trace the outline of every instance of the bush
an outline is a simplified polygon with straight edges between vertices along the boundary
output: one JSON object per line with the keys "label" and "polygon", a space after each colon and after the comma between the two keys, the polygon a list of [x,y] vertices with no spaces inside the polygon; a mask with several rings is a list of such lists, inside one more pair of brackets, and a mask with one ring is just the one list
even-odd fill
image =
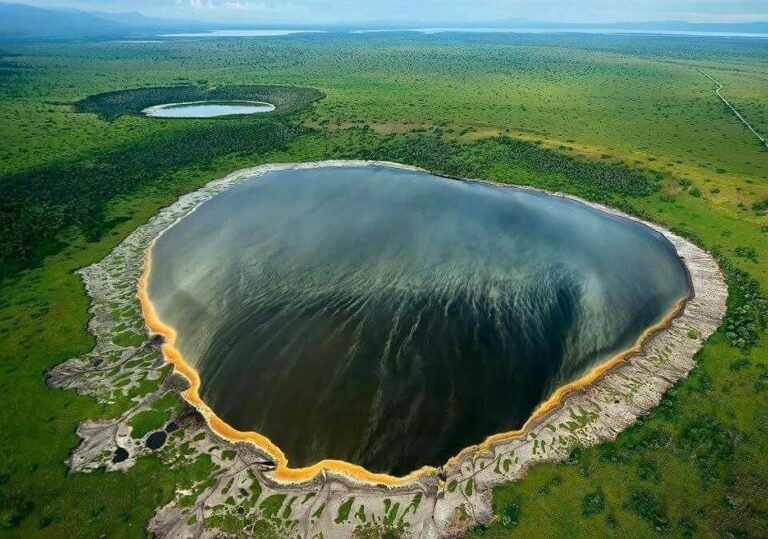
{"label": "bush", "polygon": [[592,516],[604,512],[606,506],[604,496],[601,490],[586,494],[582,501],[582,514],[586,517]]}
{"label": "bush", "polygon": [[768,198],[767,198],[763,200],[754,204],[753,203],[752,209],[755,211],[759,212],[763,212],[768,211]]}
{"label": "bush", "polygon": [[754,248],[750,247],[737,246],[734,250],[734,254],[740,258],[744,258],[753,262],[757,263],[759,260],[758,254]]}
{"label": "bush", "polygon": [[703,480],[709,482],[715,481],[720,475],[719,468],[731,464],[734,452],[736,433],[711,418],[694,420],[686,424],[680,432],[677,438],[677,444],[679,448],[689,453],[691,458],[695,460]]}
{"label": "bush", "polygon": [[250,122],[226,121],[190,125],[188,129],[173,134],[159,133],[140,143],[128,144],[94,155],[89,159],[1,177],[4,191],[0,204],[0,275],[24,266],[30,261],[62,249],[55,241],[56,236],[68,227],[76,227],[88,241],[96,241],[120,221],[107,219],[108,204],[118,197],[132,194],[146,187],[162,184],[167,189],[172,186],[171,174],[180,169],[208,164],[216,157],[244,152],[259,153],[282,148],[306,129],[274,119]]}
{"label": "bush", "polygon": [[744,271],[736,267],[728,260],[720,257],[719,261],[727,280],[729,294],[727,302],[728,307],[723,325],[726,337],[731,345],[746,351],[759,344],[759,335],[765,330],[768,323],[768,299],[762,293],[758,282]]}
{"label": "bush", "polygon": [[653,496],[649,491],[636,491],[630,497],[624,505],[625,509],[638,515],[656,530],[657,532],[665,534],[669,533],[671,527],[662,506]]}
{"label": "bush", "polygon": [[520,514],[520,510],[519,505],[515,502],[507,502],[504,506],[500,514],[501,524],[504,528],[509,529],[515,528],[519,524]]}

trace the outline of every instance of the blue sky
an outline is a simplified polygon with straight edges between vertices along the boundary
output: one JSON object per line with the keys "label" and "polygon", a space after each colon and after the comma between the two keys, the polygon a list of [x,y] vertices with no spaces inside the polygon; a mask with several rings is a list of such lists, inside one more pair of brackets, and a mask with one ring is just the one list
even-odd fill
{"label": "blue sky", "polygon": [[87,10],[114,11],[138,11],[147,15],[217,21],[270,24],[283,22],[308,23],[395,21],[432,21],[476,22],[516,18],[547,21],[586,22],[638,21],[657,20],[685,20],[693,22],[734,22],[768,20],[768,0],[14,0],[18,2],[47,7],[69,7]]}

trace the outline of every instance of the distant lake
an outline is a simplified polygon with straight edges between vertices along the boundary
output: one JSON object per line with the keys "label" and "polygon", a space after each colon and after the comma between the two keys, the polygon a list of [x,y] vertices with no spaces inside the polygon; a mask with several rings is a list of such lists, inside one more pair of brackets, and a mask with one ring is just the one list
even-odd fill
{"label": "distant lake", "polygon": [[148,116],[162,118],[208,118],[235,115],[244,115],[270,112],[276,109],[273,105],[267,103],[249,102],[194,102],[192,103],[183,103],[167,104],[150,107],[142,111]]}
{"label": "distant lake", "polygon": [[187,37],[191,38],[200,37],[260,37],[283,36],[300,33],[321,33],[324,31],[316,30],[285,30],[276,29],[272,30],[215,30],[203,32],[177,33],[163,34],[159,37]]}
{"label": "distant lake", "polygon": [[768,38],[768,34],[764,33],[709,32],[697,31],[687,31],[627,29],[601,29],[579,28],[504,28],[482,27],[473,28],[451,27],[439,28],[391,29],[366,29],[353,31],[353,33],[405,32],[417,32],[427,34],[454,33],[509,33],[532,34],[565,34],[569,33],[602,34],[656,35],[715,37],[741,37]]}
{"label": "distant lake", "polygon": [[425,173],[378,166],[273,171],[220,192],[161,235],[153,247],[148,292],[160,319],[177,330],[177,348],[201,376],[200,396],[220,417],[237,429],[265,434],[285,452],[292,467],[309,465],[325,458],[344,459],[376,471],[403,474],[426,464],[440,465],[462,449],[493,434],[519,428],[553,391],[633,345],[647,328],[663,319],[690,290],[687,273],[674,248],[661,234],[637,222],[605,213],[574,200],[529,190],[448,179]]}
{"label": "distant lake", "polygon": [[[737,37],[768,38],[768,33],[752,33],[661,30],[595,28],[515,28],[493,27],[433,27],[429,28],[377,28],[350,30],[354,34],[397,32],[416,32],[426,34],[457,33],[508,33],[531,34],[559,34],[578,33],[599,35],[606,34],[690,36],[709,37]],[[162,34],[158,37],[173,38],[234,37],[265,37],[284,36],[303,33],[323,33],[339,31],[344,32],[343,30],[327,30],[264,29],[260,30],[214,30],[202,32],[197,32]]]}

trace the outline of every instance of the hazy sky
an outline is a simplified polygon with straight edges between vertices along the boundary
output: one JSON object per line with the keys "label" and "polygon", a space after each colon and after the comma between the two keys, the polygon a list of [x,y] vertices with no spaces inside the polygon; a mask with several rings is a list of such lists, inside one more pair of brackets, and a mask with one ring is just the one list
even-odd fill
{"label": "hazy sky", "polygon": [[71,7],[89,10],[114,11],[138,11],[149,15],[180,18],[264,24],[286,22],[309,23],[388,21],[444,21],[467,22],[519,18],[534,20],[579,22],[599,22],[676,19],[697,22],[732,22],[768,20],[768,0],[25,0],[17,2],[49,7]]}

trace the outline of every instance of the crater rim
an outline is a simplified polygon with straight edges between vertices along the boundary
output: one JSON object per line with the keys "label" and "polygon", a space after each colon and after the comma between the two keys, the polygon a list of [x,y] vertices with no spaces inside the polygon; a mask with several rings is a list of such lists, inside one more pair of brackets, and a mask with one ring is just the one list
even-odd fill
{"label": "crater rim", "polygon": [[696,297],[697,292],[688,262],[670,238],[676,236],[664,228],[624,213],[619,210],[572,195],[553,192],[533,187],[502,183],[488,180],[470,179],[436,173],[422,168],[390,162],[370,161],[337,160],[305,163],[275,164],[238,170],[217,181],[228,183],[212,196],[246,179],[257,178],[271,171],[311,168],[379,166],[425,173],[435,176],[463,182],[486,184],[499,188],[515,188],[572,200],[610,215],[624,218],[660,233],[670,242],[680,258],[690,283],[690,293],[679,301],[659,322],[645,329],[632,346],[592,368],[577,379],[558,388],[534,410],[519,429],[489,435],[481,443],[465,447],[440,467],[424,466],[402,476],[370,471],[360,465],[337,459],[323,459],[309,466],[292,468],[288,464],[288,459],[279,446],[263,435],[254,431],[239,431],[221,419],[199,395],[201,380],[198,371],[186,362],[174,345],[176,330],[159,320],[146,288],[151,270],[151,253],[156,242],[165,232],[194,211],[200,204],[196,205],[160,231],[150,242],[144,251],[142,272],[138,284],[138,294],[145,323],[152,334],[162,335],[164,342],[161,347],[165,361],[171,363],[176,371],[190,381],[190,387],[181,393],[182,398],[202,414],[208,426],[215,434],[232,443],[248,442],[270,455],[277,465],[270,475],[278,481],[293,482],[310,480],[325,470],[339,472],[352,479],[366,483],[394,486],[410,483],[424,475],[435,473],[458,463],[463,457],[490,449],[495,444],[525,437],[551,412],[561,407],[569,395],[592,388],[597,381],[614,368],[642,351],[649,338],[670,328],[672,322],[684,315],[689,302]]}

